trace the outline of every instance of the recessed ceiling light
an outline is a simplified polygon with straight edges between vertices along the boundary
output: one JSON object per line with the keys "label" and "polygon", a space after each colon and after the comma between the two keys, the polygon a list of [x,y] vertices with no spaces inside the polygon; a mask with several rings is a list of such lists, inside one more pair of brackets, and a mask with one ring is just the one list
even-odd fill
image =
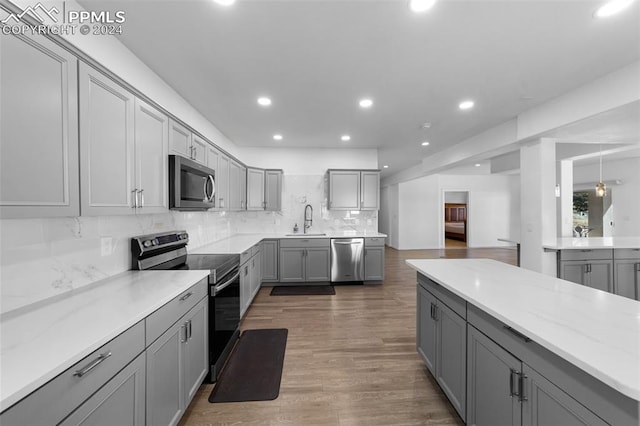
{"label": "recessed ceiling light", "polygon": [[474,106],[474,102],[471,100],[464,100],[466,101],[462,101],[459,105],[459,109],[463,110],[467,110],[473,108]]}
{"label": "recessed ceiling light", "polygon": [[430,122],[426,122],[421,125],[422,130],[423,129],[427,129],[431,128],[432,124]]}
{"label": "recessed ceiling light", "polygon": [[280,134],[275,134],[274,136],[273,134],[273,139],[279,141],[283,139],[283,136]]}
{"label": "recessed ceiling light", "polygon": [[390,167],[387,165],[383,165],[383,169],[384,168],[386,169]]}
{"label": "recessed ceiling light", "polygon": [[257,103],[262,106],[270,106],[272,103],[271,99],[267,97],[261,97],[257,99]]}
{"label": "recessed ceiling light", "polygon": [[419,12],[424,12],[432,8],[437,0],[410,0],[409,5],[410,9],[414,12],[421,13]]}
{"label": "recessed ceiling light", "polygon": [[475,167],[479,167],[482,165],[480,163],[476,163],[475,166]]}
{"label": "recessed ceiling light", "polygon": [[341,138],[342,141],[348,141],[352,138],[348,135],[342,135]]}
{"label": "recessed ceiling light", "polygon": [[607,17],[611,16],[621,11],[630,5],[634,0],[611,0],[606,3],[596,10],[594,17],[600,18]]}
{"label": "recessed ceiling light", "polygon": [[429,146],[430,143],[427,141],[423,142],[420,144],[423,146]]}
{"label": "recessed ceiling light", "polygon": [[359,103],[360,107],[365,108],[369,108],[373,105],[373,101],[370,99],[366,98],[359,101]]}
{"label": "recessed ceiling light", "polygon": [[225,6],[229,6],[235,3],[235,0],[214,0],[214,2],[220,5]]}

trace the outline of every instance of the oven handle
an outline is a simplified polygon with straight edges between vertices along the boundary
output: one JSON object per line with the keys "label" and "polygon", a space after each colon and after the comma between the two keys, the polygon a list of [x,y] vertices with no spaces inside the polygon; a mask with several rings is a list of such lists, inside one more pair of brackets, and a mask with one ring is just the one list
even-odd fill
{"label": "oven handle", "polygon": [[239,278],[240,274],[239,270],[234,276],[224,283],[216,286],[212,288],[212,296],[215,296],[227,287],[234,281]]}

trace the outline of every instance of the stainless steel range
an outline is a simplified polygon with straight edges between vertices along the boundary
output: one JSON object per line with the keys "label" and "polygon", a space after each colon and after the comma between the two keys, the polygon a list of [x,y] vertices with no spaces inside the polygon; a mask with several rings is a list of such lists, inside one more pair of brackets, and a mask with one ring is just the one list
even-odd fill
{"label": "stainless steel range", "polygon": [[209,382],[215,382],[239,335],[240,311],[240,256],[233,254],[212,254],[200,255],[188,254],[186,247],[189,241],[188,234],[184,231],[174,231],[133,237],[131,241],[132,261],[132,270],[209,270],[209,356],[210,370],[208,378]]}

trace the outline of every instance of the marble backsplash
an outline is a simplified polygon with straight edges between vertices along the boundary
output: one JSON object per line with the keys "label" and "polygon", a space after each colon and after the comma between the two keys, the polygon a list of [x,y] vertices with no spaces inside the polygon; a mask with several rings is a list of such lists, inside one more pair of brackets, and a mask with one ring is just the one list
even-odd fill
{"label": "marble backsplash", "polygon": [[325,232],[349,230],[377,231],[377,212],[327,211],[326,185],[325,176],[283,175],[282,212],[186,212],[170,211],[163,214],[146,215],[0,220],[0,314],[83,287],[113,275],[129,270],[131,266],[130,238],[137,235],[182,229],[190,234],[190,249],[221,240],[237,233],[291,233],[296,222],[302,232],[305,205],[311,204],[314,210],[312,232]]}

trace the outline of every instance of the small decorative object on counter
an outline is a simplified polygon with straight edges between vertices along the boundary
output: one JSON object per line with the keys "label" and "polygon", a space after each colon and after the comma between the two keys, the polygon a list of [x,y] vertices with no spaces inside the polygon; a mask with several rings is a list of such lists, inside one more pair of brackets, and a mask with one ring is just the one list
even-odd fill
{"label": "small decorative object on counter", "polygon": [[298,233],[299,231],[299,229],[297,224],[296,222],[293,228],[293,233]]}

